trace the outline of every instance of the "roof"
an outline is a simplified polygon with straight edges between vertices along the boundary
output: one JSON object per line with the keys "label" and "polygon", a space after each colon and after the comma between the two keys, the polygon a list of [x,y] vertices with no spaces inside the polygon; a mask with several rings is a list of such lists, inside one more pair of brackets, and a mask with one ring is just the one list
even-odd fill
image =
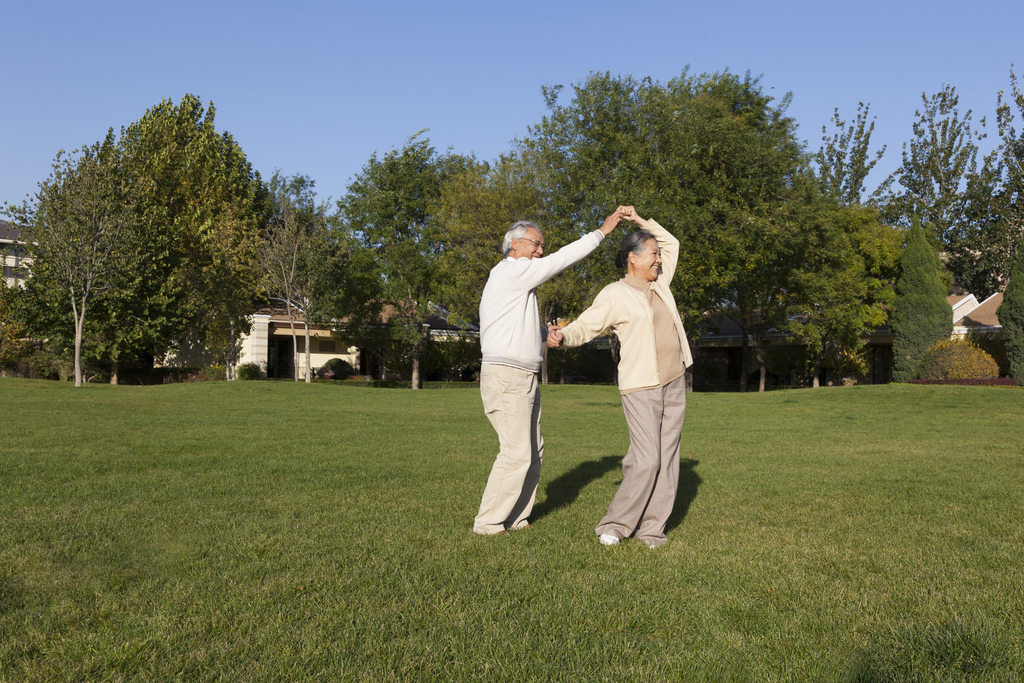
{"label": "roof", "polygon": [[970,311],[978,307],[979,303],[974,295],[969,293],[963,293],[950,295],[946,297],[948,302],[953,310],[953,318],[954,322]]}
{"label": "roof", "polygon": [[954,313],[954,325],[961,327],[973,328],[988,327],[997,327],[1001,326],[996,313],[1003,300],[1003,294],[999,292],[994,294],[964,315],[958,319]]}
{"label": "roof", "polygon": [[[280,325],[290,326],[288,312],[283,300],[275,299],[273,303],[258,308],[253,314],[270,316],[270,323],[276,327]],[[459,331],[463,329],[447,322],[446,318],[439,315],[430,315],[424,321],[432,331]],[[381,322],[388,322],[397,315],[395,307],[387,303],[381,313]],[[293,304],[292,309],[292,316],[296,323],[302,323],[305,319],[304,311],[300,307]],[[310,326],[312,330],[328,330],[325,326],[315,324]],[[477,327],[471,323],[465,328],[471,331],[476,331]],[[347,318],[339,322],[348,322]],[[444,313],[448,312],[440,309]]]}
{"label": "roof", "polygon": [[19,241],[21,231],[10,223],[0,219],[0,241],[14,242]]}

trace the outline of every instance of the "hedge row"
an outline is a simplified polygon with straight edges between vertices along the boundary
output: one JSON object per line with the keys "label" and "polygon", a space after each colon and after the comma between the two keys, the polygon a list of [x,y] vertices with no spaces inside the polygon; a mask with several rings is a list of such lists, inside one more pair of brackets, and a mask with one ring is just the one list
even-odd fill
{"label": "hedge row", "polygon": [[910,380],[907,382],[913,384],[936,385],[953,385],[976,386],[1019,386],[1017,380],[1010,378],[985,378],[983,379],[928,379]]}
{"label": "hedge row", "polygon": [[[411,381],[350,379],[344,380],[312,379],[313,383],[325,383],[340,386],[351,386],[371,388],[390,388],[411,389]],[[422,389],[465,389],[472,388],[479,389],[479,382],[464,382],[426,381],[422,383]]]}

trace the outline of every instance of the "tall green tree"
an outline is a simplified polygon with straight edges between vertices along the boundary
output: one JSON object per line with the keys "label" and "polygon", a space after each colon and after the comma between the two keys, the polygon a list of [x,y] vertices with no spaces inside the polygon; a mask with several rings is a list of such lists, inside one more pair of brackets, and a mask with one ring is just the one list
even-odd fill
{"label": "tall green tree", "polygon": [[[516,220],[531,220],[537,223],[545,237],[546,249],[552,252],[581,236],[586,229],[558,219],[551,211],[551,194],[546,191],[545,167],[525,153],[520,144],[513,151],[492,163],[475,162],[447,182],[439,199],[432,210],[440,230],[442,285],[441,299],[455,316],[448,319],[465,324],[476,318],[483,288],[490,271],[502,257],[501,246],[505,232]],[[606,275],[594,276],[595,268],[600,269],[601,258],[592,256],[589,264],[580,264],[538,288],[538,304],[542,323],[574,315],[585,308],[596,293]],[[547,346],[542,349],[544,359],[541,370],[541,383],[548,383]]]}
{"label": "tall green tree", "polygon": [[[889,178],[899,184],[882,202],[883,215],[890,224],[908,227],[916,215],[927,228],[926,235],[933,247],[941,276],[949,292],[954,282],[977,287],[977,278],[971,278],[974,259],[971,234],[986,232],[994,217],[993,199],[997,190],[996,152],[986,155],[978,166],[979,143],[987,135],[974,127],[972,110],[968,110],[961,116],[956,88],[948,84],[932,96],[922,93],[922,108],[916,111],[912,139],[903,145],[902,164]],[[987,123],[983,117],[979,123],[983,129]]]}
{"label": "tall green tree", "polygon": [[[327,290],[325,281],[337,272],[332,267],[332,259],[337,257],[330,242],[329,225],[331,221],[326,204],[316,200],[315,181],[308,176],[297,174],[287,179],[276,171],[269,184],[272,199],[273,215],[267,225],[259,259],[261,264],[268,297],[285,303],[292,335],[295,369],[299,368],[296,326],[297,313],[301,311],[305,340],[305,382],[310,383],[313,375],[310,360],[310,327],[317,310],[323,307],[321,294]],[[301,381],[297,370],[294,381]]]}
{"label": "tall green tree", "polygon": [[885,218],[907,228],[917,215],[930,232],[929,238],[940,248],[955,242],[955,227],[964,221],[969,200],[964,191],[965,183],[978,173],[977,162],[978,144],[986,135],[973,127],[972,111],[968,109],[961,118],[958,98],[955,87],[948,84],[932,96],[922,93],[922,108],[916,111],[912,139],[903,145],[902,162],[892,177],[900,185],[885,201]]}
{"label": "tall green tree", "polygon": [[64,314],[70,313],[74,328],[73,349],[75,386],[83,385],[82,345],[95,301],[120,285],[137,264],[136,238],[138,234],[134,195],[123,171],[124,160],[117,149],[112,130],[103,142],[66,154],[62,151],[56,156],[50,178],[41,183],[34,199],[15,211],[18,222],[25,226],[23,234],[32,262],[32,290],[47,292],[52,301],[61,301]]}
{"label": "tall green tree", "polygon": [[123,344],[134,349],[146,348],[159,358],[174,347],[190,331],[199,331],[210,347],[222,349],[227,363],[233,363],[233,347],[239,336],[249,330],[248,318],[261,287],[255,252],[267,213],[267,189],[230,133],[216,131],[214,104],[205,108],[197,96],[186,94],[177,104],[168,99],[148,110],[141,119],[122,130],[119,145],[125,160],[125,168],[138,199],[138,216],[145,229],[139,246],[144,256],[132,286],[123,289],[118,316]]}
{"label": "tall green tree", "polygon": [[794,293],[801,302],[787,324],[790,334],[805,344],[810,359],[813,386],[818,387],[822,366],[848,365],[851,359],[859,358],[864,344],[864,335],[886,323],[894,298],[895,270],[902,242],[902,233],[881,223],[876,208],[864,205],[835,206],[825,215],[820,236],[808,251],[806,264],[794,278]]}
{"label": "tall green tree", "polygon": [[893,379],[897,382],[904,382],[916,378],[923,353],[938,341],[950,338],[953,329],[952,310],[937,271],[934,253],[925,236],[918,218],[914,215],[910,228],[907,232],[906,245],[900,257],[900,276],[897,282],[895,303],[890,322],[895,338],[893,349]]}
{"label": "tall green tree", "polygon": [[1016,260],[1004,293],[1004,299],[997,311],[997,316],[1002,326],[1009,365],[1009,375],[1020,383],[1024,385],[1024,249],[1018,249]]}
{"label": "tall green tree", "polygon": [[[571,102],[559,104],[560,87],[545,89],[549,112],[523,141],[524,151],[538,169],[551,220],[579,233],[596,226],[609,208],[621,203],[632,204],[673,231],[682,243],[682,254],[672,290],[690,329],[701,325],[704,312],[729,307],[736,309],[757,356],[759,341],[784,318],[786,283],[804,250],[802,224],[810,217],[807,203],[817,190],[810,181],[807,156],[796,136],[796,124],[786,113],[791,95],[776,102],[749,73],[743,78],[730,73],[691,75],[687,70],[666,84],[598,73],[573,86]],[[618,240],[611,240],[600,251],[577,266],[582,286],[599,288],[619,275],[610,265]],[[564,275],[555,282],[565,286],[573,281]]]}
{"label": "tall green tree", "polygon": [[476,319],[482,292],[490,271],[502,259],[501,248],[503,236],[516,220],[532,220],[538,223],[547,240],[548,217],[543,193],[535,169],[517,152],[512,152],[491,163],[472,160],[463,171],[448,178],[430,211],[438,227],[441,248],[439,266],[442,276],[440,298],[454,319],[465,324]]}
{"label": "tall green tree", "polygon": [[[967,220],[961,224],[956,234],[957,240],[949,247],[949,266],[964,287],[983,299],[1003,288],[1008,279],[1024,229],[1024,133],[1018,133],[1013,124],[1016,115],[1024,114],[1024,94],[1011,66],[1009,95],[1004,91],[998,92],[996,114],[999,143],[987,160],[973,185],[968,184],[968,193],[972,199]],[[991,161],[998,154],[998,163]]]}
{"label": "tall green tree", "polygon": [[344,224],[376,255],[379,280],[380,303],[388,307],[390,317],[387,322],[392,337],[406,347],[412,368],[412,387],[420,388],[419,354],[429,335],[428,318],[434,314],[441,290],[439,257],[442,247],[436,222],[432,220],[431,209],[449,178],[463,171],[472,162],[460,156],[449,154],[437,154],[421,132],[408,139],[402,150],[392,150],[379,159],[375,152],[337,204]]}
{"label": "tall green tree", "polygon": [[[862,102],[858,104],[856,120],[847,127],[836,107],[832,119],[836,132],[829,136],[827,126],[822,126],[822,140],[824,144],[814,156],[817,172],[826,192],[842,204],[853,205],[861,203],[867,176],[884,155],[886,146],[875,152],[873,158],[869,151],[871,138],[875,124],[874,119],[868,120],[870,105]],[[872,192],[868,201],[875,204],[886,193],[892,181],[891,176]]]}

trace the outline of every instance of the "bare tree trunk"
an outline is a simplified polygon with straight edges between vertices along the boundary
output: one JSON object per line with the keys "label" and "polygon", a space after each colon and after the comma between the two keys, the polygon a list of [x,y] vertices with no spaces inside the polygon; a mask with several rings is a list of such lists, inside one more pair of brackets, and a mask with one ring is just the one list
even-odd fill
{"label": "bare tree trunk", "polygon": [[545,342],[542,346],[541,380],[542,385],[548,385],[548,369],[549,349]]}
{"label": "bare tree trunk", "polygon": [[237,352],[235,338],[235,325],[233,319],[229,321],[229,335],[230,333],[228,358],[226,359],[225,374],[225,379],[231,381],[235,379],[235,372],[237,364]]}
{"label": "bare tree trunk", "polygon": [[293,341],[293,369],[294,379],[297,383],[299,381],[298,368],[298,358],[297,338],[294,318],[292,314],[290,301],[286,301],[286,310],[288,311],[291,333]]}
{"label": "bare tree trunk", "polygon": [[756,354],[756,358],[758,362],[760,374],[759,387],[759,392],[764,392],[766,385],[766,368],[764,360],[764,355],[762,343],[755,343]]}
{"label": "bare tree trunk", "polygon": [[742,329],[741,364],[739,392],[746,392],[747,388],[747,370],[749,358],[749,338],[745,325]]}
{"label": "bare tree trunk", "polygon": [[110,379],[110,385],[118,385],[118,379],[119,363],[115,359],[112,364]]}
{"label": "bare tree trunk", "polygon": [[420,388],[420,349],[421,341],[416,341],[412,347],[412,360],[411,383],[411,387],[414,391]]}
{"label": "bare tree trunk", "polygon": [[567,361],[567,349],[561,349],[561,354],[560,375],[559,384],[564,385],[565,383],[565,376]]}
{"label": "bare tree trunk", "polygon": [[72,298],[73,311],[75,320],[74,362],[75,387],[81,387],[83,383],[81,360],[81,351],[83,336],[83,331],[86,308],[86,303],[83,299],[81,311],[80,313],[77,308],[77,302]]}
{"label": "bare tree trunk", "polygon": [[311,365],[310,332],[308,320],[304,322],[305,330],[305,383],[311,383]]}
{"label": "bare tree trunk", "polygon": [[821,362],[820,355],[815,357],[813,369],[813,373],[812,388],[819,388],[820,384],[820,366]]}

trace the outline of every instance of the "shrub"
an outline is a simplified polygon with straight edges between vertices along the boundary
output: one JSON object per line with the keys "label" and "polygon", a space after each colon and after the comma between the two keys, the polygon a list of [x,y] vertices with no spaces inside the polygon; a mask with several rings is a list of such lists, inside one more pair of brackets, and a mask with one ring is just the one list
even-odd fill
{"label": "shrub", "polygon": [[999,376],[999,369],[995,359],[969,340],[959,338],[940,341],[927,350],[922,358],[918,379],[972,379],[995,378]]}
{"label": "shrub", "polygon": [[975,330],[970,330],[967,335],[967,339],[993,357],[999,367],[999,375],[1002,377],[1010,376],[1006,344],[1002,334],[982,333]]}
{"label": "shrub", "polygon": [[[338,358],[332,358],[327,361],[317,374],[322,378],[339,380],[346,379],[355,373],[354,368],[345,360]],[[332,373],[328,378],[327,372]]]}
{"label": "shrub", "polygon": [[50,379],[58,379],[62,381],[70,381],[73,377],[73,366],[65,359],[48,351],[39,351],[28,357],[27,361],[29,372],[27,376],[31,378]]}
{"label": "shrub", "polygon": [[226,367],[219,365],[215,365],[213,366],[209,366],[202,369],[203,374],[205,374],[209,381],[226,381]]}
{"label": "shrub", "polygon": [[262,370],[259,364],[250,362],[242,364],[237,367],[236,374],[237,379],[242,380],[257,380],[262,379]]}
{"label": "shrub", "polygon": [[1008,387],[1016,387],[1020,384],[1013,378],[983,378],[979,379],[931,379],[909,380],[908,384],[933,385],[985,386]]}

